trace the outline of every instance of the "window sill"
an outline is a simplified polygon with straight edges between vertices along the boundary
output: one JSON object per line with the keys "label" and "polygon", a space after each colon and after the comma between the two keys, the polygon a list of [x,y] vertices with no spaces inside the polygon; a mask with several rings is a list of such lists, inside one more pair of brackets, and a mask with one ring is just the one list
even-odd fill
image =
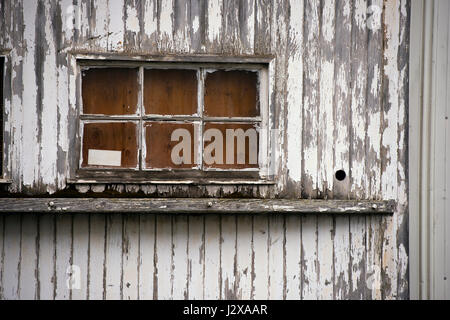
{"label": "window sill", "polygon": [[6,179],[0,179],[0,185],[7,184],[11,184],[12,182],[12,180]]}
{"label": "window sill", "polygon": [[0,213],[46,213],[50,212],[59,213],[128,213],[169,214],[221,214],[225,213],[234,214],[332,214],[340,215],[351,214],[393,214],[396,206],[395,201],[364,201],[342,200],[295,200],[273,199],[269,200],[255,199],[175,199],[161,198],[157,199],[83,198],[58,198],[53,199],[45,198],[0,198]]}
{"label": "window sill", "polygon": [[111,178],[107,179],[68,179],[67,182],[68,184],[77,185],[83,185],[90,184],[94,185],[103,184],[116,184],[149,185],[272,185],[276,183],[271,180],[266,180],[248,179],[243,180],[235,179],[223,179],[225,180],[217,179],[201,179],[163,180],[131,179],[130,180],[124,179],[116,179]]}

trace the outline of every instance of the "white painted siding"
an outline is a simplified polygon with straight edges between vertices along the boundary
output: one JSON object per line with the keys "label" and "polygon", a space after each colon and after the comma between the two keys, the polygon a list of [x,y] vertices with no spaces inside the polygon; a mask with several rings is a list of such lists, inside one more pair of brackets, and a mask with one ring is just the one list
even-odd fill
{"label": "white painted siding", "polygon": [[[162,1],[151,0],[133,1],[91,1],[1,0],[0,54],[7,56],[7,79],[5,89],[5,146],[6,176],[13,181],[4,191],[14,195],[73,194],[75,188],[83,196],[101,192],[164,197],[236,197],[324,199],[396,200],[397,208],[393,216],[265,215],[246,216],[229,214],[195,216],[145,215],[101,215],[94,212],[84,215],[32,216],[6,214],[0,217],[0,298],[75,299],[370,299],[403,299],[408,297],[407,210],[407,86],[408,80],[409,0],[334,1],[300,0],[266,1],[262,0]],[[77,165],[72,156],[77,147],[75,142],[77,115],[77,67],[71,58],[76,53],[107,54],[123,57],[175,56],[262,57],[274,59],[270,65],[270,125],[281,132],[273,146],[278,180],[275,186],[201,186],[84,184],[69,190],[67,180]],[[72,263],[80,268],[80,289],[67,288],[68,268]],[[348,178],[340,182],[333,176],[340,168],[346,171]],[[369,276],[380,277],[379,286],[370,286]]]}

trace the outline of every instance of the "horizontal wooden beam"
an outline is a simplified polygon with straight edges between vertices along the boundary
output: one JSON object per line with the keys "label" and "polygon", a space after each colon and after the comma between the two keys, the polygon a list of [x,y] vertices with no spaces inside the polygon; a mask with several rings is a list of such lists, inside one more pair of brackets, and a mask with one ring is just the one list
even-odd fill
{"label": "horizontal wooden beam", "polygon": [[296,200],[272,199],[268,200],[262,199],[210,199],[202,198],[198,199],[162,198],[155,199],[141,198],[129,199],[117,198],[0,198],[0,213],[46,213],[50,212],[61,213],[147,213],[170,214],[217,214],[224,213],[247,214],[268,214],[272,213],[289,214],[392,214],[395,209],[395,201],[362,201],[340,200]]}

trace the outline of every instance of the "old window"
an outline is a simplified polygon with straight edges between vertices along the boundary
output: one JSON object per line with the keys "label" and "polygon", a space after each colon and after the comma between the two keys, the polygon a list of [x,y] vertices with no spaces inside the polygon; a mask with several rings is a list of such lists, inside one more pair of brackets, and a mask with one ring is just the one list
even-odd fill
{"label": "old window", "polygon": [[78,177],[179,178],[228,178],[261,179],[267,176],[268,135],[264,132],[268,119],[268,86],[267,67],[262,64],[165,64],[159,63],[137,64],[96,63],[91,61],[81,62],[80,148]]}

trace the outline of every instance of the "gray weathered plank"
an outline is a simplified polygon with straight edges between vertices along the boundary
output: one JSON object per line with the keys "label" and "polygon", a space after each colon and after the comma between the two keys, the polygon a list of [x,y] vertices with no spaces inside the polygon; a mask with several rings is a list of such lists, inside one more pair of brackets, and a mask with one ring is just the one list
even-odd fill
{"label": "gray weathered plank", "polygon": [[167,198],[149,199],[142,198],[132,199],[110,198],[81,198],[77,199],[63,198],[44,199],[40,198],[0,199],[0,213],[11,213],[15,212],[22,213],[87,213],[91,212],[104,213],[164,213],[183,214],[187,213],[202,214],[208,214],[229,212],[233,213],[254,214],[274,213],[295,214],[317,213],[322,214],[362,214],[366,213],[379,214],[391,214],[395,208],[395,201],[377,201],[329,200],[290,200],[274,199],[270,200],[246,199],[173,199]]}

